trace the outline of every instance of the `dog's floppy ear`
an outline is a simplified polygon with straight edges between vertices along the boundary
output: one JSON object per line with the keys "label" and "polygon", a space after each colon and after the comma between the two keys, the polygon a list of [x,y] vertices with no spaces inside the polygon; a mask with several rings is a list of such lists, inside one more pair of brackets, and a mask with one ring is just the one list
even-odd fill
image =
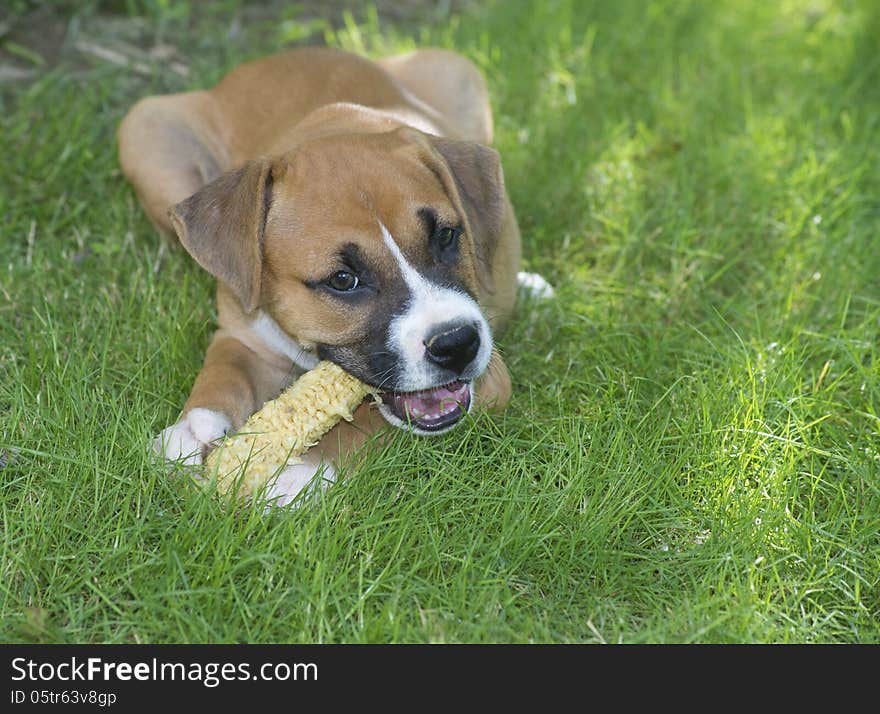
{"label": "dog's floppy ear", "polygon": [[503,174],[499,154],[492,148],[473,142],[426,135],[428,142],[442,159],[447,170],[438,172],[450,196],[458,200],[466,222],[466,231],[470,236],[481,268],[478,272],[478,278],[488,290],[492,290],[491,269],[492,260],[505,219],[506,199]]}
{"label": "dog's floppy ear", "polygon": [[256,308],[260,300],[262,265],[262,246],[267,214],[271,200],[273,179],[278,170],[268,158],[248,162],[238,169],[222,175],[170,209],[169,216],[182,245],[201,266],[232,289],[247,313]]}

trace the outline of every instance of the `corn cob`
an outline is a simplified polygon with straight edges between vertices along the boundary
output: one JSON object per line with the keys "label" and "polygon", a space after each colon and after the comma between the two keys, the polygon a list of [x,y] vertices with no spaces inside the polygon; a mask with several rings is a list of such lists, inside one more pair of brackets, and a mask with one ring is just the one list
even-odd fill
{"label": "corn cob", "polygon": [[314,445],[341,419],[352,420],[354,411],[364,398],[376,390],[349,374],[332,362],[323,361],[303,375],[277,398],[268,402],[248,420],[237,434],[227,437],[209,456],[206,463],[208,476],[216,473],[218,491],[224,496],[237,484],[239,498],[251,497],[285,465],[299,463],[297,457]]}

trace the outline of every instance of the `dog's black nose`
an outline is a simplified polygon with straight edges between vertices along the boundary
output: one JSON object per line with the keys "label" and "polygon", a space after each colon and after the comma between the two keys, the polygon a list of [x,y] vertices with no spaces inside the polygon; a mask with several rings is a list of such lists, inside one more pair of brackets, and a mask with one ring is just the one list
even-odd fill
{"label": "dog's black nose", "polygon": [[459,374],[471,363],[478,353],[480,346],[480,337],[476,328],[472,324],[464,325],[441,325],[424,341],[427,358],[438,365]]}

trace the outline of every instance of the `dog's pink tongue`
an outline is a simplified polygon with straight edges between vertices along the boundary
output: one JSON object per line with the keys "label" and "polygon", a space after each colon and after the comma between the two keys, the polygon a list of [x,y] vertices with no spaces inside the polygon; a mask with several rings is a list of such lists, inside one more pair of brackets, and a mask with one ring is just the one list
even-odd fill
{"label": "dog's pink tongue", "polygon": [[443,386],[417,392],[399,393],[395,395],[400,401],[401,405],[410,416],[415,419],[427,418],[432,419],[443,417],[459,409],[459,405],[465,402],[467,398],[468,387],[466,383],[454,382]]}
{"label": "dog's pink tongue", "polygon": [[430,389],[424,389],[418,392],[386,392],[382,398],[402,420],[411,419],[426,428],[456,421],[457,417],[468,410],[470,395],[467,384],[463,382],[454,382]]}

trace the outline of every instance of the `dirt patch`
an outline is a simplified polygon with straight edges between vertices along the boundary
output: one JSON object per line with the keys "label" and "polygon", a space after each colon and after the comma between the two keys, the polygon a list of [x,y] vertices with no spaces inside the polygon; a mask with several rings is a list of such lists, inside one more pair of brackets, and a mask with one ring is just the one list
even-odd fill
{"label": "dirt patch", "polygon": [[[230,44],[246,43],[253,28],[289,28],[285,38],[290,46],[322,43],[324,28],[337,29],[345,24],[346,13],[359,22],[369,13],[361,0],[302,0],[294,4],[280,0],[265,2],[243,2],[229,8],[210,3],[173,4],[162,14],[130,15],[124,2],[96,2],[89,4],[66,2],[52,4],[13,0],[0,17],[0,82],[15,82],[30,79],[60,64],[74,72],[107,63],[127,66],[136,73],[146,75],[154,71],[157,61],[181,77],[188,74],[187,56],[198,50],[201,43]],[[446,22],[450,15],[458,13],[474,0],[374,0],[375,13],[381,24],[406,29]]]}

